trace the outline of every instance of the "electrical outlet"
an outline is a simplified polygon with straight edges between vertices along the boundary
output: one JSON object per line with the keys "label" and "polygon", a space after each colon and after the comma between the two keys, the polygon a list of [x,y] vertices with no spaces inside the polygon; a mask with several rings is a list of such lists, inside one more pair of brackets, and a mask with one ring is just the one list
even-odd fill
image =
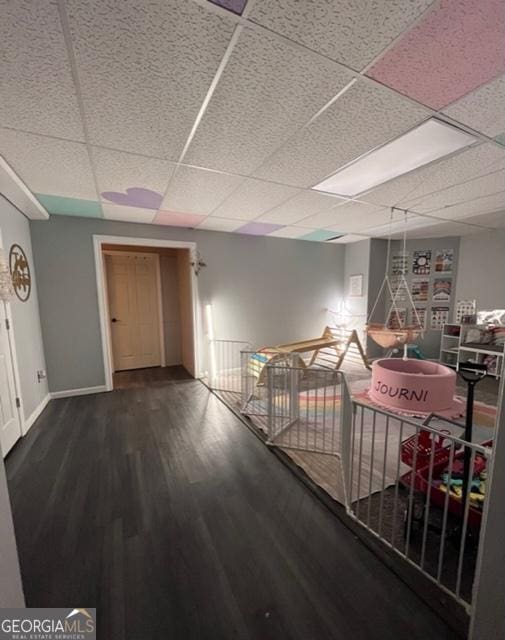
{"label": "electrical outlet", "polygon": [[38,370],[37,373],[37,378],[39,383],[44,379],[46,378],[46,371],[44,370]]}

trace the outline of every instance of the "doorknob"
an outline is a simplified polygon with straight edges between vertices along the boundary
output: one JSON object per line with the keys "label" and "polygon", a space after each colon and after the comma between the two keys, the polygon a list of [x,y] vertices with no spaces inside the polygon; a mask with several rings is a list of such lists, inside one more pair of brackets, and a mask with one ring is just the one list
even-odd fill
{"label": "doorknob", "polygon": [[117,321],[117,319],[116,318],[112,318],[111,321],[111,322],[116,323]]}

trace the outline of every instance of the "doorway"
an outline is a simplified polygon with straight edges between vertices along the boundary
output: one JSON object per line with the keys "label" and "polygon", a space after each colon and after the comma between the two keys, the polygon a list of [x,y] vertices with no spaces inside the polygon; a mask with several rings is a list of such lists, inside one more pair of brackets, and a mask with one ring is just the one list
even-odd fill
{"label": "doorway", "polygon": [[160,380],[177,378],[187,371],[194,378],[197,374],[197,316],[195,312],[197,296],[195,275],[191,266],[193,243],[189,243],[102,236],[94,236],[98,294],[103,343],[104,365],[107,390],[141,385]]}
{"label": "doorway", "polygon": [[21,421],[17,402],[12,349],[9,336],[9,321],[7,317],[6,304],[0,304],[0,450],[4,458],[22,435]]}

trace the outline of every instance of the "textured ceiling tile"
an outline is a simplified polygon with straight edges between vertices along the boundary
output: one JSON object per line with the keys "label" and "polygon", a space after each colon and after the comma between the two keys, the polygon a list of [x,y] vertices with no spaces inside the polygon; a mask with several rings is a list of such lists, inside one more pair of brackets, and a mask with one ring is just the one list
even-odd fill
{"label": "textured ceiling tile", "polygon": [[243,225],[243,220],[237,219],[229,219],[221,218],[214,216],[209,216],[198,225],[198,229],[215,230],[215,231],[232,232],[239,228],[239,227]]}
{"label": "textured ceiling tile", "polygon": [[252,220],[272,208],[296,194],[298,190],[291,187],[261,181],[252,179],[245,179],[241,186],[213,211],[211,215],[231,219],[235,219]]}
{"label": "textured ceiling tile", "polygon": [[212,3],[222,7],[239,15],[241,15],[245,7],[247,0],[210,0]]}
{"label": "textured ceiling tile", "polygon": [[89,132],[92,143],[150,155],[164,155],[170,159],[178,158],[235,27],[232,20],[228,20],[192,2],[178,2],[174,0],[149,0],[145,3],[134,0],[68,0],[68,13]]}
{"label": "textured ceiling tile", "polygon": [[464,219],[466,223],[472,223],[486,226],[492,228],[501,228],[505,227],[505,208],[504,210],[487,214],[483,214],[479,216],[470,216]]}
{"label": "textured ceiling tile", "polygon": [[425,109],[414,104],[385,87],[359,80],[341,96],[311,124],[287,143],[255,172],[256,176],[302,187],[311,186],[364,153],[400,135],[428,117],[429,113]]}
{"label": "textured ceiling tile", "polygon": [[0,67],[1,88],[0,99],[0,122],[4,126],[83,141],[84,136],[56,2],[48,0],[0,0],[0,40],[1,44]]}
{"label": "textured ceiling tile", "polygon": [[134,207],[102,203],[102,207],[104,218],[112,220],[141,223],[152,223],[156,213],[154,210]]}
{"label": "textured ceiling tile", "polygon": [[443,107],[499,75],[505,72],[505,57],[503,53],[503,43],[505,39],[505,12],[502,0],[442,0],[439,6],[429,12],[421,22],[409,31],[368,71],[368,75],[404,94],[435,109]]}
{"label": "textured ceiling tile", "polygon": [[179,166],[169,186],[168,191],[163,201],[162,208],[171,210],[184,211],[190,213],[205,214],[209,213],[214,209],[236,188],[243,182],[243,178],[199,169]]}
{"label": "textured ceiling tile", "polygon": [[98,201],[45,194],[34,193],[36,197],[49,214],[66,215],[88,217],[102,217],[102,211],[100,203]]}
{"label": "textured ceiling tile", "polygon": [[[444,110],[448,116],[474,129],[491,137],[498,135],[505,129],[505,75],[469,94]],[[505,15],[505,5],[502,11]],[[501,57],[505,58],[503,52]]]}
{"label": "textured ceiling tile", "polygon": [[231,172],[247,174],[255,169],[293,133],[302,126],[353,78],[351,72],[315,55],[283,42],[268,32],[262,33],[246,28],[242,32],[185,158],[185,162]]}
{"label": "textured ceiling tile", "polygon": [[352,234],[347,234],[345,235],[330,241],[331,243],[340,244],[345,244],[357,242],[364,240],[368,240],[370,238],[367,236]]}
{"label": "textured ceiling tile", "polygon": [[0,129],[0,153],[12,168],[33,192],[85,199],[98,200],[88,154],[86,146],[82,143],[59,140],[38,135],[14,131],[6,129]]}
{"label": "textured ceiling tile", "polygon": [[192,228],[196,227],[205,220],[206,216],[172,211],[160,210],[156,215],[154,219],[154,224]]}
{"label": "textured ceiling tile", "polygon": [[[484,228],[456,222],[443,222],[445,223],[431,225],[423,228],[410,231],[409,236],[410,239],[417,238],[443,238],[470,235],[476,233],[481,233],[486,230]],[[396,235],[397,239],[401,239],[401,235]]]}
{"label": "textured ceiling tile", "polygon": [[385,0],[371,2],[367,0],[319,0],[315,3],[304,0],[256,0],[248,17],[252,20],[288,37],[337,61],[344,63],[357,70],[361,70],[430,5],[432,0]]}
{"label": "textured ceiling tile", "polygon": [[431,212],[431,215],[445,219],[450,220],[469,217],[500,210],[505,208],[505,190],[503,192],[479,198],[466,202],[458,204]]}
{"label": "textured ceiling tile", "polygon": [[410,236],[411,232],[415,229],[431,227],[439,223],[432,219],[424,217],[412,215],[409,215],[407,220],[398,220],[392,224],[390,223],[382,224],[375,227],[369,227],[366,232],[375,237],[387,237],[396,233],[400,233],[402,234],[406,231],[408,236]]}
{"label": "textured ceiling tile", "polygon": [[[160,208],[162,197],[173,173],[175,165],[167,161],[116,151],[92,147],[92,157],[99,189],[104,201],[112,201],[119,204],[156,209]],[[143,197],[135,197],[135,191],[147,191]],[[149,191],[151,195],[152,205],[148,201]],[[113,192],[117,192],[116,197],[112,197]],[[129,198],[127,190],[131,193]],[[107,197],[102,194],[107,193]]]}
{"label": "textured ceiling tile", "polygon": [[293,239],[300,238],[305,235],[311,231],[314,231],[314,229],[299,227],[301,226],[285,226],[269,235],[282,238],[289,238]]}
{"label": "textured ceiling tile", "polygon": [[[366,205],[356,202],[351,202],[344,205],[337,207],[333,210],[334,216],[333,220],[326,225],[328,229],[340,232],[355,233],[363,232],[368,234],[368,228],[375,227],[379,225],[388,223],[391,217],[391,213],[389,209],[381,207]],[[400,220],[400,214],[395,212],[393,220]]]}
{"label": "textured ceiling tile", "polygon": [[458,153],[445,160],[437,162],[377,187],[366,194],[360,195],[360,200],[377,204],[393,206],[438,191],[505,167],[505,150],[501,149],[492,143],[484,143]]}
{"label": "textured ceiling tile", "polygon": [[497,193],[505,189],[505,170],[501,170],[469,181],[465,183],[444,189],[435,193],[416,199],[410,200],[405,203],[406,207],[420,213],[425,213],[445,207],[477,198]]}
{"label": "textured ceiling tile", "polygon": [[330,231],[322,229],[318,229],[310,232],[300,237],[300,239],[311,241],[323,242],[331,239],[335,237],[336,233],[334,231]]}
{"label": "textured ceiling tile", "polygon": [[304,219],[295,225],[317,228],[326,227],[337,228],[342,220],[346,221],[351,220],[359,224],[359,220],[364,219],[378,211],[383,211],[385,208],[360,202],[351,201],[341,205],[337,206],[327,211],[324,211]]}
{"label": "textured ceiling tile", "polygon": [[311,191],[304,191],[276,207],[261,216],[259,220],[267,222],[289,225],[322,211],[331,208],[344,201],[343,199],[329,196]]}
{"label": "textured ceiling tile", "polygon": [[244,234],[249,235],[256,235],[260,236],[267,235],[282,228],[282,225],[277,225],[266,223],[258,222],[250,222],[240,227],[236,231],[236,233]]}

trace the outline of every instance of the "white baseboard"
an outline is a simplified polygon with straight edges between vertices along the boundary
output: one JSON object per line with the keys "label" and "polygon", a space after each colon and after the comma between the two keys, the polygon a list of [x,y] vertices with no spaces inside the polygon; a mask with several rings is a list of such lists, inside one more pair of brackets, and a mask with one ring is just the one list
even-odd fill
{"label": "white baseboard", "polygon": [[52,396],[48,393],[42,400],[32,413],[24,420],[23,431],[23,435],[27,435],[26,434],[45,408]]}
{"label": "white baseboard", "polygon": [[104,384],[99,386],[73,389],[51,392],[50,395],[51,399],[55,399],[69,397],[85,395],[107,392],[107,388]]}

